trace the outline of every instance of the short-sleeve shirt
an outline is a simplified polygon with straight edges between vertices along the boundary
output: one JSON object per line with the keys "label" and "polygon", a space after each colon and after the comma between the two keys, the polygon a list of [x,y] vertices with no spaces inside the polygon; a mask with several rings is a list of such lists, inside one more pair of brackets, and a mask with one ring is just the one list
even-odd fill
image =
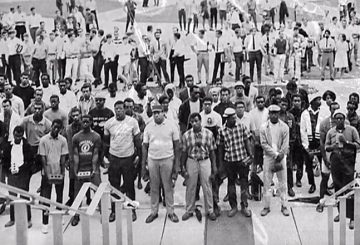
{"label": "short-sleeve shirt", "polygon": [[215,140],[211,131],[205,128],[202,128],[200,132],[196,133],[195,133],[193,129],[191,129],[184,133],[183,137],[182,138],[182,148],[183,152],[187,152],[188,156],[189,157],[195,160],[202,160],[206,159],[210,157],[210,152],[216,149],[216,147]]}
{"label": "short-sleeve shirt", "polygon": [[149,158],[154,159],[165,159],[174,156],[174,150],[173,141],[180,140],[179,131],[176,125],[173,121],[165,119],[162,124],[156,124],[153,120],[145,127],[143,141],[145,144],[149,144],[148,153]]}
{"label": "short-sleeve shirt", "polygon": [[28,143],[32,146],[38,146],[42,137],[50,132],[51,126],[51,122],[47,119],[44,116],[43,119],[39,122],[35,122],[33,118],[33,114],[24,118],[22,124],[21,122],[21,126],[24,128]]}
{"label": "short-sleeve shirt", "polygon": [[201,121],[201,125],[204,127],[214,127],[216,126],[220,128],[222,125],[222,118],[220,114],[212,110],[209,114],[206,114],[204,110],[200,113],[202,119]]}
{"label": "short-sleeve shirt", "polygon": [[108,120],[115,115],[114,114],[110,109],[105,107],[106,108],[101,109],[95,108],[91,110],[90,109],[89,115],[91,115],[93,119],[93,130],[98,133],[101,137],[102,138],[104,134],[104,126],[107,120]]}
{"label": "short-sleeve shirt", "polygon": [[78,149],[79,159],[79,171],[90,171],[88,170],[94,171],[94,169],[92,169],[92,162],[94,151],[95,148],[99,149],[101,146],[101,139],[99,134],[94,131],[91,131],[88,133],[81,131],[79,132],[73,136],[72,141],[73,147]]}
{"label": "short-sleeve shirt", "polygon": [[59,134],[57,138],[53,138],[50,133],[43,136],[40,140],[40,142],[38,152],[40,156],[45,156],[47,160],[47,164],[50,168],[50,172],[53,174],[59,174],[60,172],[60,157],[68,154],[68,147],[66,139],[61,135]]}
{"label": "short-sleeve shirt", "polygon": [[104,135],[110,135],[110,146],[109,153],[115,156],[120,158],[129,157],[133,155],[135,151],[134,146],[134,137],[141,132],[139,128],[138,123],[133,117],[126,116],[124,120],[120,121],[114,117],[110,119],[105,123],[104,130]]}

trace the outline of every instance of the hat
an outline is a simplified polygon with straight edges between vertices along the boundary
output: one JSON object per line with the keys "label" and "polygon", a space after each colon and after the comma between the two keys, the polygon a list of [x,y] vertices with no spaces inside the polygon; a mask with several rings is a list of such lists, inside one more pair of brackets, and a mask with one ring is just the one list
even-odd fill
{"label": "hat", "polygon": [[160,111],[161,113],[163,110],[163,109],[161,105],[156,105],[152,106],[152,112]]}
{"label": "hat", "polygon": [[218,87],[214,87],[209,90],[209,94],[219,94],[219,93],[221,89],[221,88]]}
{"label": "hat", "polygon": [[340,109],[337,109],[334,113],[333,117],[334,117],[338,114],[342,114],[346,119],[346,112],[343,110],[339,108]]}
{"label": "hat", "polygon": [[244,90],[245,87],[243,83],[239,81],[235,82],[234,88],[236,89],[236,87],[242,87]]}
{"label": "hat", "polygon": [[102,92],[98,92],[97,94],[96,92],[95,98],[99,98],[104,99],[106,98],[104,93]]}
{"label": "hat", "polygon": [[322,100],[324,100],[325,101],[327,96],[330,95],[334,102],[336,99],[336,95],[333,91],[329,90],[327,90],[327,92],[326,90],[322,96]]}
{"label": "hat", "polygon": [[270,105],[268,108],[268,111],[271,112],[280,112],[281,108],[277,105],[273,104],[274,105]]}
{"label": "hat", "polygon": [[321,99],[322,97],[320,94],[316,93],[312,94],[310,94],[309,97],[309,101],[310,103],[316,99],[319,98]]}
{"label": "hat", "polygon": [[15,29],[10,29],[8,32],[8,34],[16,33]]}
{"label": "hat", "polygon": [[236,114],[236,111],[232,108],[229,108],[225,109],[225,111],[223,117],[228,117]]}

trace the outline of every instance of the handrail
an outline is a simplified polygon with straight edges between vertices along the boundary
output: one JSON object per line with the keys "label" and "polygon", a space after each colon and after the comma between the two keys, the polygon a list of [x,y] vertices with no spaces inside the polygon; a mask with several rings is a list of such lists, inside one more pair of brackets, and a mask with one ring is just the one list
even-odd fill
{"label": "handrail", "polygon": [[[89,181],[88,183],[84,183],[81,188],[76,197],[71,207],[74,210],[78,210],[91,184]],[[74,215],[76,213],[72,211],[69,212],[70,215]]]}
{"label": "handrail", "polygon": [[[97,189],[94,196],[93,197],[91,202],[87,209],[86,213],[89,215],[93,215],[95,212],[98,205],[101,200],[102,197],[104,193],[107,189],[108,185],[107,183],[101,183],[99,187]],[[90,188],[97,187],[94,185],[92,186],[90,186]]]}
{"label": "handrail", "polygon": [[358,186],[360,186],[360,185],[360,178],[355,178],[355,179],[346,185],[336,192],[334,194],[335,198],[336,198],[341,195],[341,194],[349,189],[351,189],[355,187],[357,183]]}

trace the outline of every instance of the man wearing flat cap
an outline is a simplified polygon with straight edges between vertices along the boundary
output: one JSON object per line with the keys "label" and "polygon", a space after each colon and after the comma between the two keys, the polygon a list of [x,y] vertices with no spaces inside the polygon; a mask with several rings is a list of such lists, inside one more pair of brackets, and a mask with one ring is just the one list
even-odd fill
{"label": "man wearing flat cap", "polygon": [[235,95],[229,100],[234,104],[235,104],[240,101],[244,102],[245,106],[245,111],[248,112],[252,109],[251,107],[251,103],[249,98],[245,96],[244,92],[245,88],[244,84],[240,81],[237,81],[234,86],[235,90]]}
{"label": "man wearing flat cap", "polygon": [[330,38],[330,32],[329,30],[325,30],[324,34],[324,38],[319,42],[319,47],[320,51],[322,54],[321,75],[321,80],[324,81],[325,77],[325,69],[327,65],[328,64],[330,68],[330,79],[334,81],[334,53],[336,46],[334,39]]}
{"label": "man wearing flat cap", "polygon": [[250,141],[251,133],[245,126],[236,123],[236,111],[232,108],[226,108],[223,116],[226,120],[224,126],[219,129],[216,142],[218,146],[219,159],[221,172],[221,176],[225,171],[228,178],[228,193],[231,209],[228,213],[229,218],[235,216],[238,210],[235,182],[238,176],[240,180],[241,194],[241,212],[246,217],[251,217],[251,212],[248,208],[247,196],[249,167],[253,160],[253,148]]}
{"label": "man wearing flat cap", "polygon": [[279,120],[280,107],[276,105],[269,105],[269,120],[260,128],[260,140],[264,153],[264,164],[263,168],[264,172],[264,208],[261,212],[261,216],[266,216],[270,211],[271,185],[274,173],[276,173],[279,183],[279,187],[281,202],[281,211],[284,216],[289,216],[289,212],[287,208],[287,181],[286,158],[289,148],[289,127],[283,121]]}

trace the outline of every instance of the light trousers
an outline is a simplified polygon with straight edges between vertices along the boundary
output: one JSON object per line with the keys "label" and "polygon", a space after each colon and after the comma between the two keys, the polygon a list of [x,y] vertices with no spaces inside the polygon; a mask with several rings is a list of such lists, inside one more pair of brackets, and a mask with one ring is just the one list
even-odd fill
{"label": "light trousers", "polygon": [[301,54],[292,54],[289,59],[289,69],[290,77],[294,77],[299,80],[301,79]]}
{"label": "light trousers", "polygon": [[81,80],[88,79],[92,82],[94,80],[93,73],[93,64],[94,60],[93,57],[88,57],[90,58],[84,58],[80,59],[80,78]]}
{"label": "light trousers", "polygon": [[285,54],[278,54],[274,59],[274,71],[275,81],[285,80],[284,79],[284,71],[286,56]]}
{"label": "light trousers", "polygon": [[78,68],[79,64],[79,60],[76,58],[74,59],[66,59],[65,76],[65,78],[68,77],[72,78],[73,82],[77,79]]}

